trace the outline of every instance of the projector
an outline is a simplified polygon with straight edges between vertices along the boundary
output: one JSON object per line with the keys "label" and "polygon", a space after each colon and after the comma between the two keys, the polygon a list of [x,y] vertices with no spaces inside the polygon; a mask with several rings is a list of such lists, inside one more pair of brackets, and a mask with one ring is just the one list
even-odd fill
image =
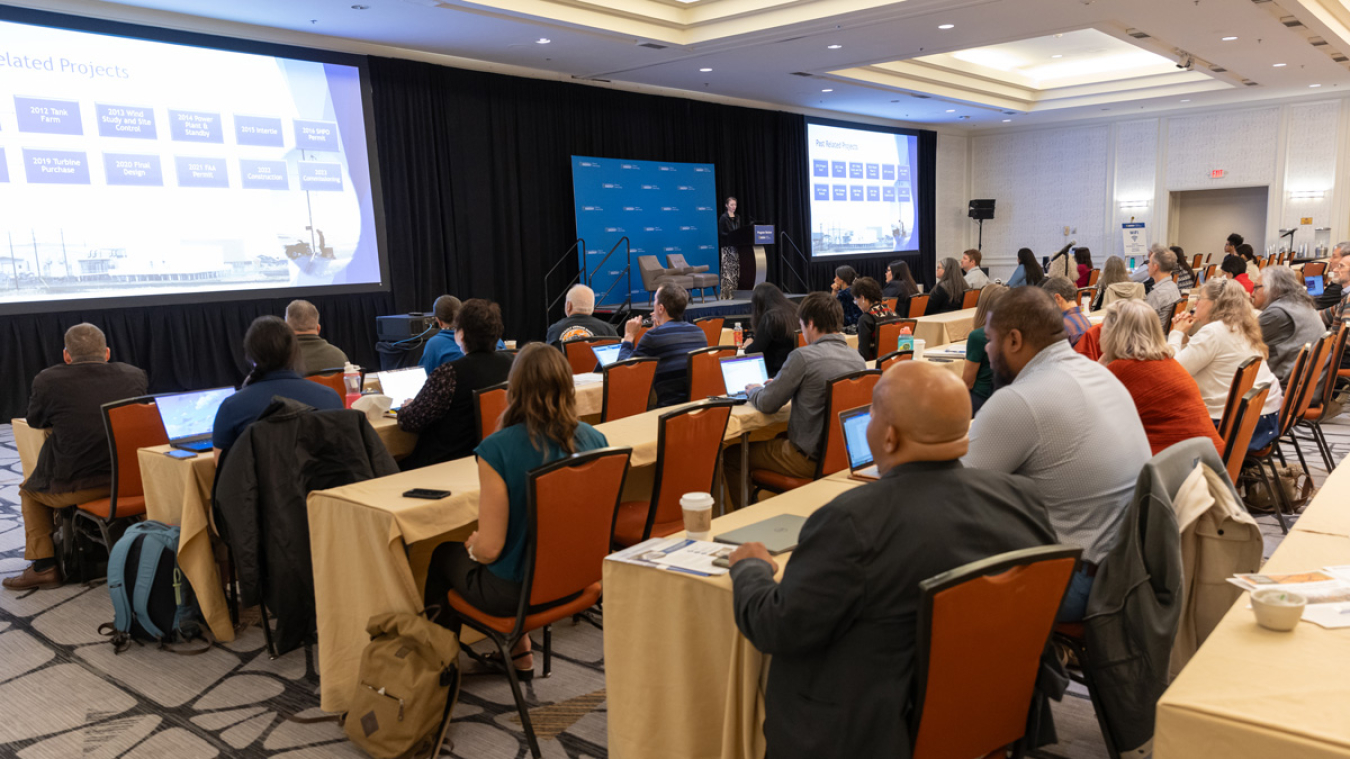
{"label": "projector", "polygon": [[425,337],[429,337],[439,331],[435,326],[434,316],[418,312],[413,312],[406,314],[376,317],[378,340],[384,342],[395,342],[408,339],[419,335],[430,328],[432,331]]}

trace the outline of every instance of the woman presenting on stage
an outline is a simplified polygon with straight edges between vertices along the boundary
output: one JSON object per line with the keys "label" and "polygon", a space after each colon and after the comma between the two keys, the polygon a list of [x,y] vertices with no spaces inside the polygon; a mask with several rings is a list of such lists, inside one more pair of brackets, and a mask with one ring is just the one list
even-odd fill
{"label": "woman presenting on stage", "polygon": [[[720,272],[721,276],[720,299],[733,299],[739,279],[739,254],[735,247],[725,246],[720,249],[721,268]],[[737,202],[736,197],[727,197],[725,205],[726,210],[719,219],[718,225],[719,235],[724,236],[731,234],[742,226],[741,218],[736,214]]]}

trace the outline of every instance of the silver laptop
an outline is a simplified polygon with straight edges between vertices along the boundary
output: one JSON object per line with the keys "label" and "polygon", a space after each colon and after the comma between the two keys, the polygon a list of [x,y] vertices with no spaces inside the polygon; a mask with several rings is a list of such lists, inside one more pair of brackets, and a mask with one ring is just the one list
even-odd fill
{"label": "silver laptop", "polygon": [[592,350],[601,367],[609,366],[619,360],[619,355],[622,348],[621,342],[616,344],[599,346],[593,347]]}
{"label": "silver laptop", "polygon": [[157,396],[155,403],[172,447],[201,453],[211,450],[214,421],[219,407],[224,400],[236,391],[231,386],[200,391]]}
{"label": "silver laptop", "polygon": [[415,366],[404,369],[392,370],[381,372],[376,375],[381,389],[381,393],[391,398],[394,404],[391,410],[398,411],[404,402],[415,398],[427,380],[427,374],[421,366]]}
{"label": "silver laptop", "polygon": [[762,354],[753,354],[744,356],[722,359],[720,363],[727,397],[731,398],[744,399],[747,395],[746,389],[748,385],[755,384],[763,385],[768,378],[766,365]]}
{"label": "silver laptop", "polygon": [[879,473],[867,440],[867,428],[870,422],[870,405],[840,412],[840,418],[846,452],[849,461],[851,478],[866,481],[874,481],[879,479]]}
{"label": "silver laptop", "polygon": [[798,544],[800,532],[806,521],[806,517],[783,514],[714,537],[715,542],[737,545],[753,542],[763,543],[770,553],[775,555],[794,550]]}

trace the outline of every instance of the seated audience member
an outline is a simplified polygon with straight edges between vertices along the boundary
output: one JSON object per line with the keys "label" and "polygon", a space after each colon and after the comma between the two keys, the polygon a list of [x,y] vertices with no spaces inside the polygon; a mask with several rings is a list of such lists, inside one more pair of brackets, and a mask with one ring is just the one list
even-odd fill
{"label": "seated audience member", "polygon": [[1108,307],[1101,331],[1101,361],[1131,394],[1154,456],[1177,442],[1203,436],[1213,442],[1219,455],[1223,456],[1223,444],[1212,423],[1196,382],[1176,360],[1155,314],[1146,303],[1135,300],[1118,301]]}
{"label": "seated audience member", "polygon": [[[462,304],[459,298],[449,295],[444,295],[437,298],[433,305],[433,317],[440,331],[427,340],[419,365],[430,375],[437,367],[461,358],[464,354],[456,338],[454,326],[457,314]],[[505,349],[504,341],[497,339],[496,350]]]}
{"label": "seated audience member", "polygon": [[1172,280],[1171,276],[1177,265],[1176,254],[1165,247],[1150,254],[1148,265],[1153,284],[1145,298],[1146,303],[1155,310],[1159,317],[1160,329],[1171,308],[1181,300],[1179,288]]}
{"label": "seated audience member", "polygon": [[26,419],[33,429],[52,429],[40,451],[36,465],[18,490],[24,525],[25,549],[24,558],[32,563],[17,576],[4,578],[3,587],[13,590],[47,589],[58,587],[64,582],[56,562],[52,533],[54,528],[53,511],[107,497],[111,482],[111,456],[101,409],[103,404],[146,394],[148,381],[144,371],[129,364],[109,361],[111,353],[102,330],[91,324],[83,323],[70,327],[64,335],[63,363],[44,369],[33,379]]}
{"label": "seated audience member", "polygon": [[1226,239],[1224,250],[1225,255],[1236,255],[1238,252],[1237,248],[1244,243],[1244,238],[1241,234],[1235,233],[1231,233]]}
{"label": "seated audience member", "polygon": [[964,293],[967,288],[957,261],[949,257],[939,260],[936,270],[936,284],[931,292],[925,315],[932,315],[962,310]]}
{"label": "seated audience member", "polygon": [[963,380],[969,392],[973,415],[977,414],[985,402],[994,391],[993,374],[986,349],[987,339],[985,328],[988,313],[1010,288],[996,284],[992,284],[985,287],[981,292],[975,312],[973,321],[975,328],[967,335],[965,362],[963,368]]}
{"label": "seated audience member", "polygon": [[855,280],[852,290],[855,302],[862,313],[857,325],[858,351],[865,361],[876,360],[879,352],[877,341],[878,321],[895,316],[894,312],[882,301],[882,293],[879,283],[869,277],[860,277]]}
{"label": "seated audience member", "polygon": [[655,357],[659,359],[653,384],[658,406],[664,407],[688,401],[688,352],[707,347],[706,337],[701,328],[682,320],[690,298],[685,288],[675,284],[662,284],[655,294],[652,318],[653,327],[643,334],[635,346],[634,341],[641,327],[641,317],[635,317],[627,322],[618,360],[639,357]]}
{"label": "seated audience member", "polygon": [[1175,270],[1178,276],[1176,282],[1177,286],[1180,291],[1188,291],[1196,286],[1196,274],[1187,260],[1183,249],[1179,246],[1169,246],[1168,250],[1172,252],[1176,258],[1177,266]]}
{"label": "seated audience member", "polygon": [[968,289],[981,289],[991,281],[980,266],[982,258],[981,252],[976,249],[969,249],[963,253],[960,264],[966,284]]}
{"label": "seated audience member", "polygon": [[1019,248],[1017,255],[1018,265],[1008,283],[1007,287],[1017,287],[1029,285],[1036,286],[1045,278],[1045,274],[1040,263],[1036,260],[1034,252],[1029,248]]}
{"label": "seated audience member", "polygon": [[[1216,426],[1221,422],[1233,379],[1240,364],[1254,355],[1262,358],[1255,384],[1271,383],[1250,448],[1258,451],[1274,439],[1278,430],[1278,413],[1283,400],[1282,385],[1270,369],[1266,360],[1268,351],[1249,300],[1240,285],[1233,281],[1216,279],[1204,284],[1194,302],[1195,314],[1181,314],[1174,318],[1169,339],[1177,360],[1196,381],[1211,419]],[[1192,337],[1186,335],[1196,323],[1201,326]]]}
{"label": "seated audience member", "polygon": [[1221,263],[1220,270],[1226,274],[1234,281],[1240,284],[1246,293],[1250,296],[1254,289],[1254,283],[1248,275],[1245,261],[1238,255],[1228,255]]}
{"label": "seated audience member", "polygon": [[[480,485],[477,528],[464,543],[446,542],[436,548],[430,560],[425,595],[425,606],[439,605],[442,610],[436,621],[458,632],[463,625],[447,604],[448,590],[455,590],[476,608],[494,616],[512,617],[516,613],[524,584],[528,522],[526,485],[528,472],[562,458],[606,447],[605,435],[578,419],[571,368],[561,353],[541,343],[525,345],[511,367],[506,408],[498,430],[475,447]],[[524,636],[511,653],[519,678],[529,681],[534,675],[529,636]]]}
{"label": "seated audience member", "polygon": [[1064,331],[1071,347],[1076,345],[1081,336],[1091,328],[1091,322],[1076,304],[1077,291],[1072,282],[1063,277],[1055,276],[1047,279],[1041,284],[1041,288],[1051,295],[1055,304],[1061,311]]}
{"label": "seated audience member", "polygon": [[346,354],[320,336],[320,326],[318,310],[312,303],[304,300],[294,300],[287,306],[285,320],[296,336],[299,342],[305,374],[309,374],[328,369],[344,368],[348,361]]}
{"label": "seated audience member", "polygon": [[1108,288],[1113,284],[1130,282],[1129,272],[1123,258],[1114,255],[1107,258],[1090,304],[1093,310],[1098,310],[1104,307],[1104,298]]}
{"label": "seated audience member", "polygon": [[216,459],[225,454],[246,428],[255,421],[271,403],[274,396],[289,398],[319,410],[337,410],[345,408],[343,399],[331,388],[303,378],[299,373],[302,361],[298,340],[286,322],[274,316],[263,316],[254,320],[245,334],[243,346],[245,358],[253,367],[238,391],[224,400],[218,409],[214,422],[212,441]]}
{"label": "seated audience member", "polygon": [[893,261],[887,265],[885,274],[886,280],[883,290],[883,298],[897,298],[895,310],[900,315],[908,316],[908,300],[914,295],[918,294],[918,288],[907,263],[903,261]]}
{"label": "seated audience member", "polygon": [[1335,307],[1342,298],[1344,283],[1337,274],[1341,259],[1345,256],[1350,254],[1350,241],[1338,243],[1331,252],[1323,275],[1324,291],[1316,300],[1316,307],[1319,311]]}
{"label": "seated audience member", "polygon": [[972,423],[969,452],[962,460],[967,467],[1024,475],[1034,481],[1060,542],[1083,548],[1083,561],[1074,576],[1059,615],[1060,622],[1081,620],[1097,569],[1118,538],[1142,467],[1151,457],[1150,446],[1129,392],[1106,368],[1075,353],[1066,340],[1062,314],[1049,294],[1038,288],[1018,288],[1001,297],[987,321],[988,354],[1000,389],[990,397]]}
{"label": "seated audience member", "polygon": [[1050,257],[1049,265],[1045,268],[1047,277],[1054,276],[1063,276],[1073,282],[1077,279],[1076,261],[1070,251],[1077,245],[1076,241],[1070,241],[1065,247]]}
{"label": "seated audience member", "polygon": [[1074,249],[1074,256],[1076,264],[1076,275],[1075,284],[1076,288],[1086,288],[1091,279],[1091,272],[1093,268],[1090,251],[1087,247],[1082,247]]}
{"label": "seated audience member", "polygon": [[[828,404],[829,382],[837,377],[866,368],[866,364],[855,350],[848,345],[842,332],[842,311],[836,299],[825,293],[812,293],[799,303],[799,325],[808,345],[793,351],[773,381],[763,386],[753,385],[748,388],[748,402],[756,409],[767,414],[775,413],[790,401],[792,405],[787,431],[771,440],[750,443],[749,465],[752,470],[764,469],[799,478],[812,478],[817,470],[818,450]],[[739,448],[733,446],[725,451],[724,470],[734,506],[740,507],[741,457]]]}
{"label": "seated audience member", "polygon": [[[1319,311],[1323,323],[1327,325],[1333,333],[1339,331],[1341,325],[1350,309],[1350,289],[1346,289],[1340,301],[1334,305]],[[1336,267],[1335,272],[1337,279],[1343,283],[1350,283],[1350,255],[1342,255]]]}
{"label": "seated audience member", "polygon": [[1283,386],[1287,385],[1294,361],[1303,345],[1316,342],[1326,330],[1315,309],[1313,299],[1307,292],[1303,278],[1287,266],[1268,266],[1262,272],[1262,287],[1255,291],[1256,305],[1263,310],[1258,320],[1263,340],[1267,347],[1269,367]]}
{"label": "seated audience member", "polygon": [[456,316],[453,332],[462,356],[433,370],[415,399],[393,399],[396,405],[402,404],[397,419],[400,429],[419,434],[414,451],[400,463],[404,471],[465,457],[472,453],[479,434],[475,421],[475,405],[474,392],[507,381],[512,365],[512,354],[494,349],[503,328],[499,305],[483,299],[470,299],[462,304]]}
{"label": "seated audience member", "polygon": [[564,318],[549,327],[545,342],[559,348],[568,340],[591,337],[617,337],[618,334],[614,326],[594,316],[595,296],[594,292],[589,286],[577,284],[568,291],[564,305]]}
{"label": "seated audience member", "polygon": [[844,315],[844,327],[850,327],[855,326],[862,313],[854,302],[851,288],[857,277],[856,271],[850,266],[844,265],[836,268],[836,274],[831,287],[841,305]]}
{"label": "seated audience member", "polygon": [[1258,264],[1256,255],[1253,247],[1249,244],[1244,243],[1236,246],[1236,254],[1241,257],[1246,268],[1246,272],[1250,280],[1254,282],[1259,279],[1261,268]]}
{"label": "seated audience member", "polygon": [[745,354],[763,353],[768,376],[776,376],[789,355],[797,346],[796,332],[797,328],[797,308],[776,285],[768,282],[761,282],[754,288],[751,299],[751,329],[754,336],[742,347]]}
{"label": "seated audience member", "polygon": [[[912,739],[905,719],[915,678],[915,632],[922,581],[965,564],[1010,551],[1055,544],[1055,536],[1038,493],[1026,478],[962,467],[959,457],[966,451],[969,408],[961,383],[947,371],[925,362],[904,362],[888,370],[874,390],[868,440],[882,479],[840,494],[809,517],[780,583],[773,580],[779,566],[761,543],[745,543],[730,556],[736,626],[757,649],[774,657],[765,692],[764,732],[768,757],[909,757]],[[931,410],[922,414],[911,413],[916,406]]]}

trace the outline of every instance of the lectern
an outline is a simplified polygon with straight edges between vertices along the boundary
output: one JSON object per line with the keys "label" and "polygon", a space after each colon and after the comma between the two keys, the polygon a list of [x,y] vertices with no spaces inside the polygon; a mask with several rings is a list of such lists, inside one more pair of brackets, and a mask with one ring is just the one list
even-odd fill
{"label": "lectern", "polygon": [[719,246],[736,248],[741,272],[736,286],[736,290],[752,290],[756,285],[765,281],[767,272],[767,259],[764,246],[775,244],[775,229],[773,225],[756,224],[743,226],[727,235],[719,235]]}

